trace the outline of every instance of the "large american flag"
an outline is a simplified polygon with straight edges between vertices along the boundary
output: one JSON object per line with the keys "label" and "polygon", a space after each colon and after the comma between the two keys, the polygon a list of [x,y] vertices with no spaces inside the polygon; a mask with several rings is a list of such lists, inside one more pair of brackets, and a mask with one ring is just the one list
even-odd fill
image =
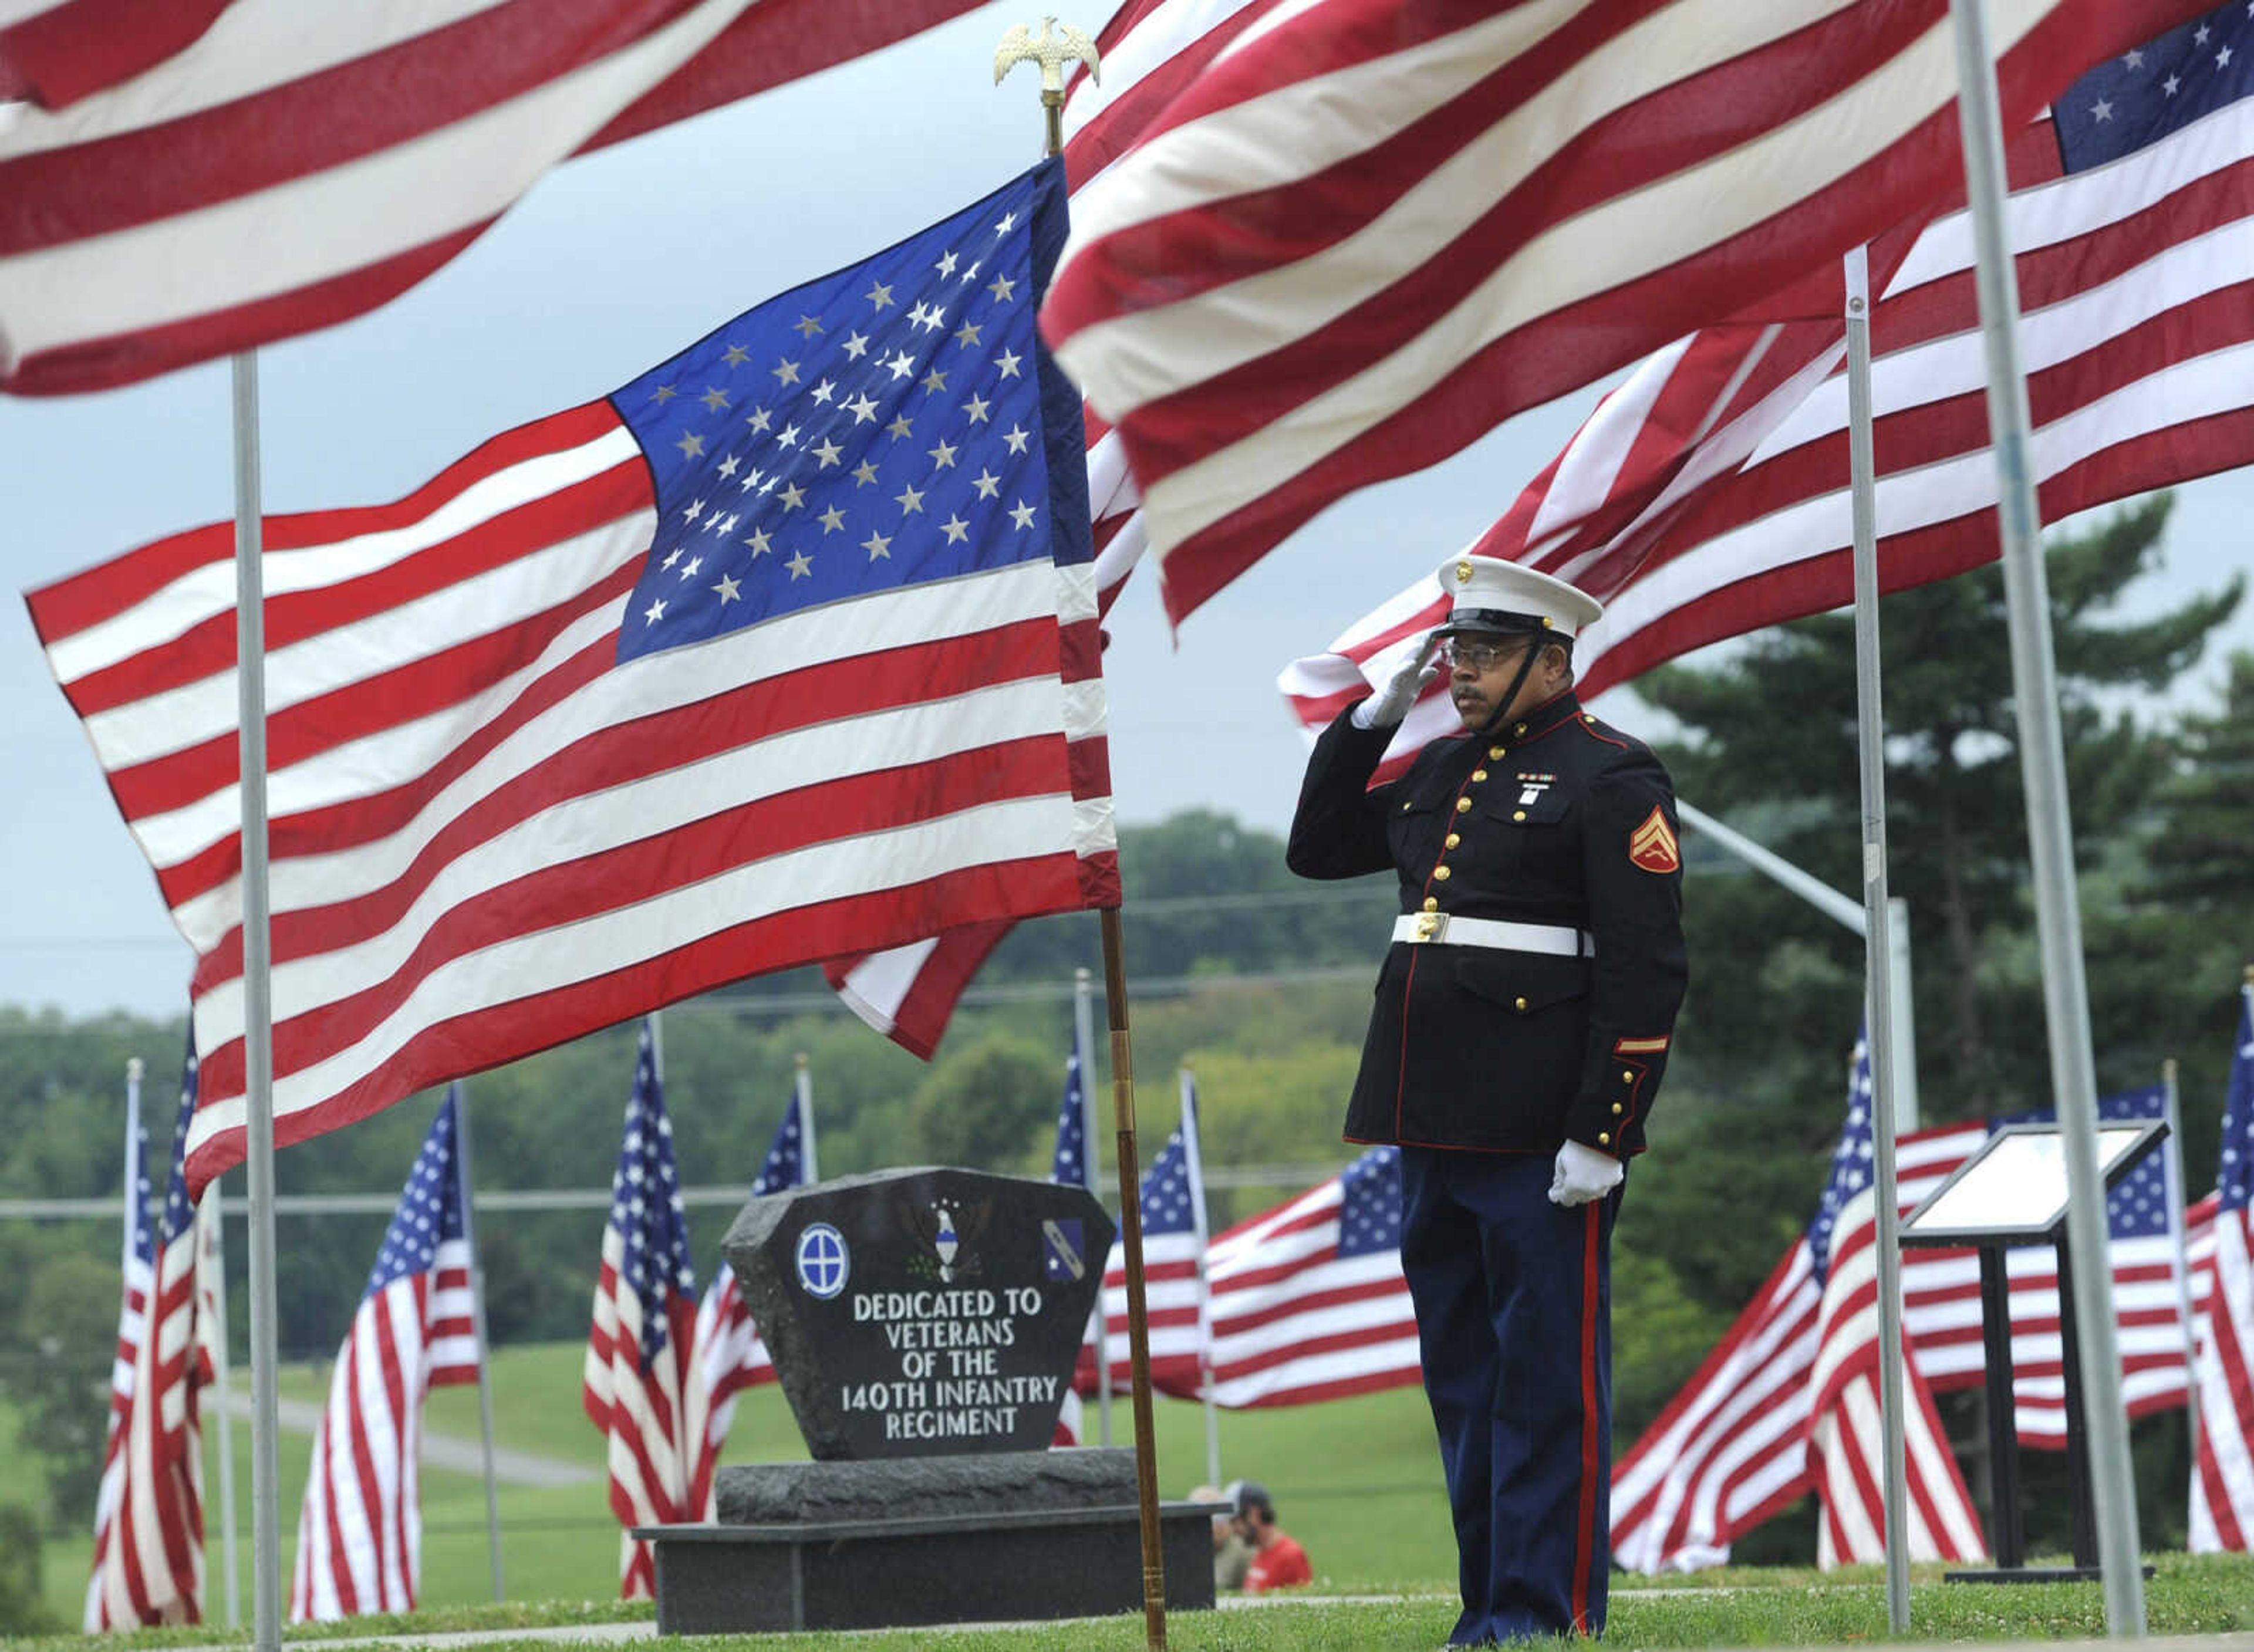
{"label": "large american flag", "polygon": [[[672,1135],[656,1065],[653,1030],[647,1021],[640,1032],[633,1089],[629,1096],[583,1370],[582,1407],[606,1439],[611,1508],[623,1528],[709,1519],[711,1505],[709,1482],[697,1500],[694,1481],[707,1434],[705,1388],[696,1367],[695,1284]],[[621,1599],[654,1597],[654,1559],[648,1545],[621,1534]]]}
{"label": "large american flag", "polygon": [[88,1633],[102,1630],[102,1582],[125,1471],[122,1446],[130,1414],[154,1265],[154,1235],[150,1218],[146,1131],[141,1121],[140,1063],[136,1058],[129,1068],[122,1189],[124,1216],[121,1271],[121,1307],[113,1365],[103,1469],[98,1487],[94,1530],[95,1559],[81,1620]]}
{"label": "large american flag", "polygon": [[[1201,1393],[1210,1340],[1208,1324],[1208,1233],[1194,1079],[1186,1068],[1181,1077],[1181,1118],[1144,1178],[1139,1193],[1151,1383],[1155,1390],[1186,1398]],[[1122,1388],[1131,1382],[1124,1250],[1116,1240],[1107,1258],[1102,1298],[1111,1385]],[[1075,1386],[1083,1394],[1098,1391],[1093,1347],[1084,1348]]]}
{"label": "large american flag", "polygon": [[[778,1380],[773,1362],[745,1304],[731,1265],[722,1260],[698,1305],[693,1341],[708,1408],[703,1439],[692,1473],[690,1507],[703,1507],[710,1493],[739,1392]],[[814,1180],[815,1149],[810,1088],[802,1066],[751,1193],[757,1198],[800,1186]]]}
{"label": "large american flag", "polygon": [[2205,1307],[2198,1318],[2197,1393],[2199,1449],[2191,1484],[2190,1548],[2198,1552],[2254,1549],[2254,981],[2242,991],[2242,1009],[2226,1098],[2217,1202],[2211,1250],[2201,1263]]}
{"label": "large american flag", "polygon": [[[1960,163],[1949,7],[1941,0],[1849,8],[1702,0],[1639,7],[1322,0],[1273,11],[1243,32],[1154,117],[1142,138],[1076,197],[1074,241],[1044,312],[1044,327],[1089,398],[1124,436],[1173,616],[1184,616],[1320,509],[1357,486],[1433,463],[1509,416],[1586,382],[1698,325],[1738,313],[1947,194]],[[2187,15],[2180,0],[2000,0],[1992,9],[2006,122],[2021,124],[2091,62]]]}
{"label": "large american flag", "polygon": [[199,1066],[192,1040],[176,1112],[164,1197],[150,1230],[148,1294],[124,1416],[116,1425],[119,1472],[107,1542],[98,1542],[84,1620],[90,1630],[201,1620],[205,1567],[200,1393],[212,1369],[200,1270],[206,1251],[183,1166],[186,1145],[197,1103]]}
{"label": "large american flag", "polygon": [[430,1387],[476,1382],[479,1363],[464,1186],[458,1146],[458,1084],[444,1099],[415,1160],[334,1366],[326,1405],[316,1434],[299,1522],[290,1606],[291,1621],[331,1620],[368,1614],[411,1612],[416,1604],[420,1571],[419,1459],[424,1398]]}
{"label": "large american flag", "polygon": [[458,254],[556,162],[864,53],[970,8],[973,0],[888,0],[882,6],[785,0],[428,0],[415,5],[304,6],[294,0],[73,0],[50,7],[32,0],[38,15],[0,33],[0,97],[30,97],[0,125],[0,387],[18,393],[74,393],[131,381],[333,323],[382,304]]}
{"label": "large american flag", "polygon": [[[396,506],[274,518],[265,538],[276,1110],[283,1144],[346,1124],[417,1090],[741,976],[929,935],[954,925],[1118,901],[1078,402],[1037,344],[1032,311],[1063,231],[1060,169],[1049,161],[918,235],[741,315],[612,396],[502,435]],[[190,1165],[198,1183],[241,1157],[243,1068],[232,528],[222,524],[163,541],[31,595],[34,623],[198,963],[195,1023],[207,1063]]]}
{"label": "large american flag", "polygon": [[1228,1408],[1272,1407],[1320,1402],[1419,1382],[1421,1368],[1413,1309],[1400,1264],[1401,1172],[1397,1148],[1371,1147],[1338,1174],[1283,1206],[1240,1223],[1214,1240],[1208,1260],[1213,1341],[1212,1379],[1215,1404]]}
{"label": "large american flag", "polygon": [[[2046,520],[2254,461],[2254,18],[2235,3],[2146,40],[2088,73],[2012,143],[2008,220],[2017,259],[2040,504]],[[1569,445],[1473,547],[1573,580],[1609,605],[1576,650],[1584,690],[1594,692],[1707,642],[1849,602],[1853,587],[1841,290],[1831,277],[1820,318],[1712,326],[1656,354],[1602,402]],[[1995,501],[1969,218],[1959,210],[1938,217],[1905,248],[1899,231],[1872,248],[1873,391],[1881,581],[1889,591],[1953,573],[1995,557]],[[1326,654],[1297,662],[1281,682],[1304,719],[1320,723],[1388,673],[1446,609],[1446,597],[1423,580],[1350,626]],[[1387,777],[1452,716],[1441,692],[1410,713],[1381,774]]]}
{"label": "large american flag", "polygon": [[[1859,1188],[1835,1158],[1834,1173],[1810,1233],[1792,1248],[1713,1351],[1615,1469],[1614,1541],[1622,1564],[1646,1572],[1691,1569],[1726,1560],[1732,1541],[1816,1488],[1823,1463],[1810,1461],[1806,1440],[1815,1416],[1822,1292],[1818,1268],[1840,1210]],[[2143,1415],[2183,1403],[2183,1333],[2173,1284],[2166,1182],[2143,1184],[2141,1168],[2109,1200],[2118,1330],[2132,1415]],[[1922,1386],[1936,1392],[1976,1386],[1984,1380],[1977,1255],[1966,1250],[1903,1251],[1904,1333]],[[2019,1444],[2057,1449],[2065,1443],[2055,1252],[2038,1245],[2012,1250],[2008,1263]],[[1907,1215],[1987,1141],[1990,1124],[1937,1126],[1901,1138],[1897,1149],[1899,1208]],[[1868,1165],[1867,1054],[1858,1042],[1849,1124],[1838,1151]],[[2100,1102],[2107,1119],[2156,1117],[2164,1099],[2160,1091],[2138,1091]],[[1928,1529],[1950,1525],[1936,1457],[1925,1454]],[[1876,1432],[1865,1465],[1876,1498]],[[1854,1535],[1825,1532],[1844,1555],[1853,1549]],[[1875,1430],[1877,1393],[1871,1392],[1862,1417]],[[1828,1511],[1836,1519],[1852,1512],[1843,1500]],[[2150,1198],[2159,1194],[2159,1234]]]}

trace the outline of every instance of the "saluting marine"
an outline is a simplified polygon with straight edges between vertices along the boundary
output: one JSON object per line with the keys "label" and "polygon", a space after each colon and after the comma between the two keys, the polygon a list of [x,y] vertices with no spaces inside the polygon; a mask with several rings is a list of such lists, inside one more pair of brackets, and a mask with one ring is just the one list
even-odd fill
{"label": "saluting marine", "polygon": [[[1400,879],[1402,909],[1382,969],[1344,1132],[1349,1142],[1399,1144],[1404,1177],[1403,1250],[1459,1546],[1463,1608],[1452,1644],[1602,1631],[1606,1592],[1610,1438],[1608,1253],[1628,1158],[1642,1151],[1686,979],[1676,810],[1668,774],[1647,746],[1585,713],[1573,690],[1572,643],[1601,607],[1567,583],[1499,559],[1466,555],[1441,565],[1452,613],[1383,690],[1345,711],[1317,741],[1292,830],[1286,859],[1299,876],[1334,879],[1392,869]],[[1368,786],[1402,718],[1445,662],[1463,734],[1431,742],[1397,780]]]}

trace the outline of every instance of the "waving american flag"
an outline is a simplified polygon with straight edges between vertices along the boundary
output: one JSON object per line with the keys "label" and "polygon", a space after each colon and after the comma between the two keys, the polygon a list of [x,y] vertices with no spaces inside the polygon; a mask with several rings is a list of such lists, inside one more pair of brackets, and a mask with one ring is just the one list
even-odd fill
{"label": "waving american flag", "polygon": [[[1875,1256],[1867,1207],[1871,1166],[1868,1053],[1858,1040],[1849,1115],[1816,1216],[1705,1361],[1615,1468],[1614,1532],[1620,1563],[1647,1572],[1690,1569],[1726,1560],[1732,1541],[1815,1489],[1826,1489],[1826,1550],[1838,1559],[1869,1552],[1879,1525],[1876,1392],[1846,1400],[1838,1374],[1875,1355],[1852,1331],[1855,1315],[1826,1308],[1825,1284],[1838,1279],[1837,1257],[1854,1264],[1852,1298],[1874,1340]],[[2155,1154],[2109,1196],[2110,1248],[2125,1402],[2135,1417],[2185,1403],[2184,1332],[2172,1259],[2185,1222]],[[1903,1253],[1903,1327],[1920,1388],[1942,1392],[1980,1385],[1984,1377],[1978,1261],[1970,1250],[1917,1249]],[[2006,1253],[2019,1444],[2054,1450],[2065,1446],[2062,1358],[2055,1253],[2046,1245]],[[1902,1138],[1897,1147],[1900,1209],[1906,1215],[1984,1144],[1993,1128],[2049,1115],[1931,1127]],[[1910,1475],[1922,1524],[1936,1544],[1966,1536],[1945,1441],[1912,1390]],[[2160,1116],[2165,1093],[2155,1088],[2104,1098],[2099,1110],[2107,1120],[2146,1120]],[[1827,1394],[1838,1413],[1823,1452],[1810,1453],[1810,1439]]]}
{"label": "waving american flag", "polygon": [[458,1149],[459,1086],[444,1099],[415,1160],[334,1365],[301,1508],[290,1606],[291,1621],[330,1620],[367,1614],[409,1612],[416,1606],[420,1574],[419,1460],[424,1399],[430,1387],[476,1382],[479,1375],[465,1186]]}
{"label": "waving american flag", "polygon": [[[338,1127],[416,1091],[742,976],[1117,897],[1078,400],[1039,346],[1031,314],[1063,233],[1061,169],[1049,161],[896,246],[749,311],[610,396],[499,437],[400,505],[276,518],[267,525],[275,1110],[283,1144]],[[243,1063],[231,526],[181,535],[32,594],[34,620],[180,928],[198,950],[195,1019],[206,1064],[189,1161],[197,1183],[241,1157]]]}
{"label": "waving american flag", "polygon": [[[1186,1068],[1180,1079],[1181,1118],[1142,1180],[1140,1200],[1151,1382],[1157,1390],[1187,1398],[1200,1394],[1209,1349],[1207,1223],[1195,1085]],[[1124,1247],[1115,1240],[1106,1263],[1101,1301],[1110,1384],[1123,1389],[1132,1380]],[[1090,1348],[1085,1350],[1076,1384],[1082,1392],[1095,1393],[1098,1386]],[[1059,1158],[1061,1163],[1064,1138],[1060,1124]],[[1068,1086],[1067,1109],[1072,1106],[1073,1091]],[[1075,1056],[1074,1082],[1080,1072]]]}
{"label": "waving american flag", "polygon": [[2199,1450],[2191,1487],[2191,1548],[2195,1551],[2254,1549],[2254,981],[2242,991],[2242,1011],[2227,1091],[2217,1201],[2211,1248],[2200,1264],[2206,1306],[2199,1320],[2196,1402],[2200,1423]]}
{"label": "waving american flag", "polygon": [[[2241,181],[2254,164],[2254,18],[2236,3],[2164,30],[2156,18],[2143,38],[2084,74],[2010,144],[2009,232],[2016,250],[2040,506],[2048,520],[2254,461],[2254,292],[2244,275],[2254,249],[2254,210]],[[1603,401],[1571,442],[1472,548],[1568,578],[1608,605],[1576,648],[1583,691],[1596,692],[1709,642],[1850,602],[1852,593],[1844,338],[1838,276],[1826,270],[1815,318],[1737,320],[1708,326],[1656,352]],[[1961,209],[1898,228],[1871,248],[1872,388],[1881,576],[1888,589],[1946,577],[1995,557],[1995,504],[1969,219]],[[1381,604],[1319,654],[1287,667],[1279,683],[1302,722],[1319,726],[1388,676],[1446,608],[1428,579]],[[1442,683],[1405,720],[1378,778],[1391,778],[1426,739],[1453,726]]]}
{"label": "waving american flag", "polygon": [[84,1620],[90,1630],[201,1620],[206,1576],[200,1395],[213,1370],[204,1273],[210,1254],[189,1193],[184,1158],[198,1096],[200,1067],[192,1039],[183,1074],[163,1199],[153,1215],[145,1213],[134,1237],[136,1263],[145,1242],[147,1275],[129,1394],[113,1424],[118,1474],[112,1492],[106,1535],[98,1537]]}
{"label": "waving american flag", "polygon": [[25,98],[0,129],[0,387],[19,393],[74,393],[118,384],[342,320],[385,303],[460,253],[556,163],[869,52],[970,8],[972,0],[887,0],[882,6],[589,0],[559,11],[552,0],[431,0],[410,6],[303,6],[279,0],[13,0],[0,8],[0,101]]}
{"label": "waving american flag", "polygon": [[1283,1206],[1239,1223],[1214,1241],[1208,1259],[1213,1345],[1212,1377],[1216,1404],[1231,1409],[1305,1404],[1418,1382],[1422,1376],[1413,1308],[1401,1266],[1401,1175],[1398,1149],[1381,1145],[1368,1150],[1339,1173]]}
{"label": "waving american flag", "polygon": [[130,1414],[154,1273],[155,1238],[150,1219],[146,1132],[141,1118],[141,1063],[136,1057],[128,1068],[126,1142],[122,1176],[124,1215],[120,1318],[113,1367],[103,1470],[98,1487],[94,1528],[94,1566],[81,1623],[88,1634],[104,1628],[102,1581],[127,1466],[121,1450]]}
{"label": "waving american flag", "polygon": [[[706,1437],[706,1390],[696,1366],[696,1298],[672,1131],[657,1068],[654,1030],[646,1020],[639,1035],[633,1088],[628,1100],[583,1371],[582,1408],[606,1440],[611,1508],[624,1528],[698,1521],[710,1516],[710,1484],[696,1495],[696,1464]],[[654,1596],[654,1560],[649,1545],[621,1534],[620,1599]]]}
{"label": "waving american flag", "polygon": [[[1245,28],[1165,106],[1135,144],[1077,194],[1074,236],[1043,322],[1092,402],[1124,435],[1162,567],[1167,610],[1180,620],[1324,507],[1356,486],[1433,463],[1513,413],[1588,382],[1694,326],[1742,312],[1948,195],[1959,171],[1949,9],[1938,0],[1821,10],[1722,0],[1642,7],[1322,0],[1275,8]],[[1992,7],[2006,121],[2022,123],[2090,63],[2182,18],[2189,5],[2009,0]]]}

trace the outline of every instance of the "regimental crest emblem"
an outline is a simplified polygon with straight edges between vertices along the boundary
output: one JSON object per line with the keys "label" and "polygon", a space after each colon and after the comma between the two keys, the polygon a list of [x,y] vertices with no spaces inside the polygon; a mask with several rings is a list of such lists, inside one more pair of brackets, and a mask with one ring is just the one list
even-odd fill
{"label": "regimental crest emblem", "polygon": [[1669,874],[1680,871],[1681,862],[1676,837],[1659,806],[1656,805],[1650,814],[1631,836],[1628,857],[1634,865],[1656,874]]}
{"label": "regimental crest emblem", "polygon": [[929,1251],[911,1259],[909,1271],[919,1274],[935,1272],[941,1283],[949,1284],[983,1271],[983,1262],[973,1249],[993,1215],[991,1199],[963,1200],[943,1196],[925,1206],[904,1197],[895,1201],[901,1227]]}

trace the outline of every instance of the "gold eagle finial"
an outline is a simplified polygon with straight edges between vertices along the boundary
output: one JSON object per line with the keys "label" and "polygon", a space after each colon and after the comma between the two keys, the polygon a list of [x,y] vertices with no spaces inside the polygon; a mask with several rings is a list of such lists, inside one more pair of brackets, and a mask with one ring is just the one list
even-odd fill
{"label": "gold eagle finial", "polygon": [[1088,65],[1092,79],[1100,79],[1100,57],[1092,38],[1069,24],[1059,25],[1054,15],[1043,17],[1040,34],[1037,38],[1026,24],[1015,25],[1004,35],[997,50],[994,66],[996,85],[999,85],[1015,65],[1022,61],[1040,66],[1043,92],[1060,98],[1064,88],[1063,72],[1066,65],[1076,60]]}

